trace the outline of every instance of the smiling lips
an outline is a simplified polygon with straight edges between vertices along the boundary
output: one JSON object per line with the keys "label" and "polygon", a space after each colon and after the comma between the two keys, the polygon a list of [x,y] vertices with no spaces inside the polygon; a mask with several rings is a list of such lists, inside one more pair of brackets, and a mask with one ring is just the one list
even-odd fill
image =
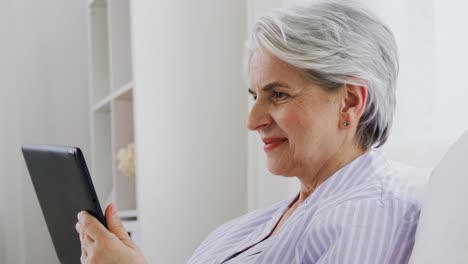
{"label": "smiling lips", "polygon": [[268,137],[270,138],[265,138],[263,139],[264,145],[264,150],[267,152],[272,150],[284,142],[287,141],[287,138],[275,137]]}

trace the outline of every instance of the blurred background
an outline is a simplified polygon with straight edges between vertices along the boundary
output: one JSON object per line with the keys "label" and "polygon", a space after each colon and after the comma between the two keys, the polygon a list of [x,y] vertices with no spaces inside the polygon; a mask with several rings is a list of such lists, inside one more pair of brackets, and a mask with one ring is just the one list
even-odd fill
{"label": "blurred background", "polygon": [[[19,147],[25,142],[78,146],[84,151],[102,206],[115,201],[138,243],[151,263],[184,263],[199,244],[215,227],[239,215],[266,206],[294,195],[298,189],[297,180],[270,175],[266,169],[262,145],[255,134],[247,131],[245,124],[250,103],[242,73],[244,41],[255,19],[268,10],[294,2],[281,0],[178,0],[166,1],[144,0],[42,0],[0,0],[0,127],[0,263],[59,263],[56,255]],[[388,24],[396,36],[400,50],[400,74],[397,95],[397,111],[391,136],[383,151],[390,159],[419,169],[430,170],[468,126],[466,104],[468,90],[463,80],[468,68],[468,35],[466,31],[468,2],[459,0],[362,0]],[[135,144],[135,175],[118,168],[128,152],[131,143]]]}

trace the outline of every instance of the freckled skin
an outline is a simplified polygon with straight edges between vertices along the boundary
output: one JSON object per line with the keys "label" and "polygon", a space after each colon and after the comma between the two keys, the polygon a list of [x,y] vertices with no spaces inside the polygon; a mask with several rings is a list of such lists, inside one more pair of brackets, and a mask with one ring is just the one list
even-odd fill
{"label": "freckled skin", "polygon": [[[359,105],[354,105],[356,101],[353,96],[353,91],[346,86],[334,91],[326,90],[304,76],[301,71],[280,60],[267,51],[260,49],[253,54],[250,62],[249,85],[256,98],[250,113],[248,123],[248,128],[258,132],[261,138],[270,137],[284,137],[288,140],[267,153],[267,167],[273,174],[291,177],[296,176],[301,182],[300,203],[322,182],[344,165],[363,153],[363,150],[357,145],[355,137],[356,125],[359,119]],[[342,120],[349,120],[353,125],[343,130],[341,124]],[[277,82],[281,84],[275,86],[270,90],[262,90],[270,82]]]}

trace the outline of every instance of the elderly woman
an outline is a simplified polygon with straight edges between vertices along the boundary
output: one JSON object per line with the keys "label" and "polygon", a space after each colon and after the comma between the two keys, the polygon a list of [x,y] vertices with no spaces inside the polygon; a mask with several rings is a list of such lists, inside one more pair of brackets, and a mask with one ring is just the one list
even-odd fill
{"label": "elderly woman", "polygon": [[[193,254],[188,263],[406,263],[412,250],[420,209],[408,186],[399,181],[382,156],[375,149],[383,145],[388,137],[395,107],[395,89],[398,70],[397,48],[392,33],[381,21],[364,8],[354,3],[328,0],[311,4],[304,4],[276,10],[260,18],[255,25],[251,36],[247,64],[249,91],[255,101],[249,115],[248,128],[257,132],[263,141],[269,169],[273,174],[299,178],[302,187],[296,196],[265,209],[255,211],[226,223],[212,232]],[[115,214],[115,208],[112,204],[105,213],[109,224],[109,232],[87,213],[80,213],[77,229],[82,239],[82,262],[113,263],[119,260],[123,263],[144,263],[144,257],[126,234]]]}

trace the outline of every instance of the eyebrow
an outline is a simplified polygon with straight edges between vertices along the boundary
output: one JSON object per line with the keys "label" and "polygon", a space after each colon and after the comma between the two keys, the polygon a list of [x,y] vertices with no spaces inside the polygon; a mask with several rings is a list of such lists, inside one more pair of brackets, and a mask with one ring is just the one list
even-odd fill
{"label": "eyebrow", "polygon": [[[283,87],[288,88],[290,87],[286,84],[278,81],[274,81],[269,83],[264,86],[263,86],[262,90],[265,91],[269,91],[276,87],[280,86]],[[255,95],[256,94],[253,90],[249,88],[248,90],[249,94]]]}

